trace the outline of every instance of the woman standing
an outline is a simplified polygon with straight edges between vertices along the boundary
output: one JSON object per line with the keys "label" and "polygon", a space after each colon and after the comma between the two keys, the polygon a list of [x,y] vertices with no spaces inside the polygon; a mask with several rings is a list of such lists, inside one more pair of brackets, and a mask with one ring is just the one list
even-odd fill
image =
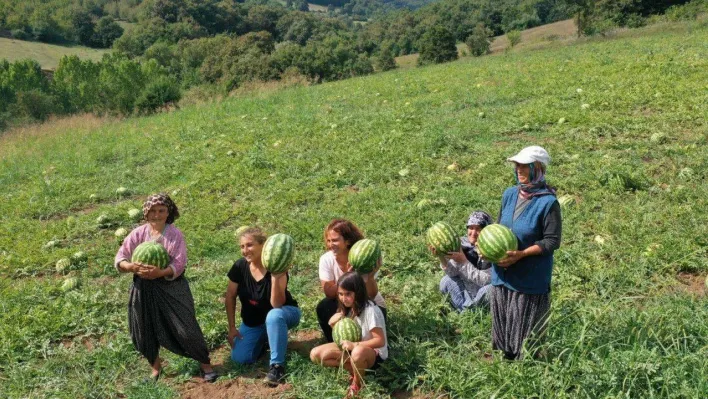
{"label": "woman standing", "polygon": [[[236,261],[228,273],[229,280],[226,293],[226,310],[229,330],[228,339],[232,349],[231,357],[234,362],[248,364],[255,362],[265,350],[267,341],[271,351],[269,371],[264,381],[270,385],[278,385],[285,375],[285,356],[288,339],[288,330],[298,325],[301,317],[301,311],[287,288],[288,272],[273,274],[266,270],[261,261],[262,249],[267,237],[259,228],[251,227],[242,232],[239,237],[242,258]],[[237,330],[235,322],[236,296],[241,304],[241,315],[242,323]]]}
{"label": "woman standing", "polygon": [[[196,319],[193,298],[187,281],[183,274],[187,261],[186,245],[181,231],[172,225],[180,215],[177,207],[167,194],[155,194],[148,197],[143,206],[143,215],[147,223],[133,230],[123,242],[115,258],[115,265],[118,271],[124,273],[128,272],[133,273],[133,283],[131,287],[128,311],[129,315],[129,328],[132,341],[138,351],[146,357],[152,368],[150,379],[157,381],[161,372],[161,364],[159,354],[160,345],[177,354],[200,361],[206,382],[214,382],[218,376],[211,367],[208,349],[202,332]],[[170,259],[168,267],[161,269],[154,266],[130,262],[132,254],[138,245],[147,241],[153,241],[162,245],[168,252]]]}
{"label": "woman standing", "polygon": [[530,337],[543,338],[550,309],[550,294],[553,263],[553,253],[560,245],[562,225],[560,207],[555,195],[555,190],[546,184],[545,174],[550,158],[546,150],[538,146],[523,148],[518,154],[506,160],[514,163],[517,185],[506,189],[503,195],[498,223],[511,228],[519,242],[518,250],[508,251],[505,258],[493,265],[491,301],[493,347],[504,352],[506,359],[520,359],[524,341]]}
{"label": "woman standing", "polygon": [[[325,297],[318,304],[316,310],[319,324],[328,343],[333,342],[332,329],[329,323],[330,318],[336,313],[338,308],[337,289],[337,281],[344,274],[352,270],[348,260],[349,251],[356,242],[364,238],[362,232],[351,221],[344,219],[333,219],[325,229],[324,236],[325,245],[328,251],[320,257],[319,266],[319,277]],[[380,265],[380,260],[375,270],[362,276],[366,286],[368,296],[381,310],[386,317],[385,301],[379,292],[375,278]]]}

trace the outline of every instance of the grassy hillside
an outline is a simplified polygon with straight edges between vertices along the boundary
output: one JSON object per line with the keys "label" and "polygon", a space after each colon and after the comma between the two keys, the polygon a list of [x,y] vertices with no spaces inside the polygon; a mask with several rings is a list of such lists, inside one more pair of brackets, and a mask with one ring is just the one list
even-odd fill
{"label": "grassy hillside", "polygon": [[6,59],[11,62],[27,58],[37,60],[43,69],[56,69],[62,56],[67,55],[76,55],[82,58],[94,60],[100,60],[104,53],[110,50],[95,49],[79,46],[73,46],[69,47],[38,42],[32,42],[0,37],[0,59]]}
{"label": "grassy hillside", "polygon": [[[708,25],[673,25],[663,31],[637,31],[635,37],[466,60],[439,66],[396,71],[311,87],[303,87],[186,108],[167,114],[114,122],[76,119],[8,134],[0,138],[0,398],[215,397],[225,392],[234,397],[283,396],[318,398],[344,395],[347,380],[342,374],[311,365],[306,353],[318,336],[314,308],[320,297],[316,263],[323,250],[322,229],[332,217],[349,217],[383,245],[384,260],[379,287],[388,302],[391,357],[369,382],[363,397],[407,397],[412,390],[420,397],[692,397],[708,397],[708,303],[703,282],[708,271],[708,187],[706,180],[708,117]],[[480,208],[497,214],[502,191],[513,182],[512,170],[504,159],[530,143],[546,146],[553,159],[548,176],[550,183],[577,201],[564,209],[563,243],[555,255],[551,323],[546,344],[547,359],[508,363],[491,351],[489,313],[482,311],[444,315],[445,301],[436,292],[441,275],[424,245],[424,230],[433,222],[446,219],[462,231],[469,211]],[[156,385],[137,382],[150,371],[129,342],[126,309],[130,277],[117,275],[111,264],[118,245],[112,234],[118,226],[133,227],[126,213],[154,191],[170,192],[184,215],[176,222],[188,240],[190,281],[201,326],[225,377],[214,387],[188,381],[198,369],[197,363],[167,354],[166,376]],[[287,232],[297,240],[297,255],[289,286],[304,312],[288,357],[289,385],[275,390],[257,389],[265,364],[242,368],[229,363],[224,345],[227,331],[222,299],[229,265],[240,256],[233,231],[242,224],[259,224],[271,232]],[[88,252],[88,266],[70,273],[83,281],[79,290],[61,293],[62,277],[54,271],[54,262],[79,250]],[[114,220],[113,228],[99,229],[95,219],[104,212]],[[133,193],[125,198],[114,194],[121,185]]]}

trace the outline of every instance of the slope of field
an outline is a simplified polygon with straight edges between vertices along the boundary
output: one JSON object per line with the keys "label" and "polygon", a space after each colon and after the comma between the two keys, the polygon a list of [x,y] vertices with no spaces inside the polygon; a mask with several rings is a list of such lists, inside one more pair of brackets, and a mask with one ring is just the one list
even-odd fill
{"label": "slope of field", "polygon": [[55,69],[58,65],[60,58],[65,55],[76,55],[83,59],[100,60],[104,53],[106,53],[110,50],[95,49],[79,46],[74,46],[70,47],[45,43],[25,41],[0,37],[0,59],[6,59],[11,62],[23,59],[33,59],[37,61],[43,69]]}
{"label": "slope of field", "polygon": [[[314,307],[321,297],[316,266],[323,249],[322,228],[334,217],[349,217],[382,244],[384,261],[379,286],[388,303],[391,357],[370,379],[362,397],[535,397],[544,398],[649,397],[708,398],[708,303],[703,282],[708,271],[708,185],[706,181],[708,121],[708,25],[689,24],[619,40],[606,40],[460,61],[432,67],[393,71],[368,77],[225,100],[150,117],[115,121],[65,122],[8,133],[0,142],[0,398],[283,397],[318,398],[344,396],[347,383],[343,373],[311,365],[306,350],[320,341]],[[484,310],[450,314],[437,286],[442,274],[424,245],[424,231],[435,221],[446,220],[463,231],[468,213],[478,208],[497,214],[502,191],[514,181],[506,158],[530,143],[546,146],[553,159],[547,177],[560,194],[573,196],[574,204],[563,208],[563,242],[555,257],[551,318],[542,358],[507,363],[490,346],[491,316]],[[188,240],[189,262],[187,273],[196,304],[197,316],[223,377],[215,386],[189,380],[199,371],[197,363],[163,352],[166,373],[157,384],[139,382],[150,370],[133,348],[128,333],[126,307],[131,277],[117,274],[111,265],[118,244],[112,233],[118,227],[134,228],[126,212],[157,190],[171,193],[183,215],[176,223]],[[227,270],[240,253],[232,232],[243,224],[259,224],[272,233],[287,232],[295,238],[298,250],[288,285],[303,309],[303,320],[293,333],[288,359],[288,385],[274,389],[258,388],[267,360],[250,367],[229,362],[223,304]],[[64,293],[54,263],[80,249],[88,254],[88,263],[69,273],[82,281],[79,289]],[[108,214],[114,226],[99,229],[96,218]],[[115,194],[120,186],[130,189],[128,197]]]}
{"label": "slope of field", "polygon": [[[544,25],[521,31],[521,40],[514,50],[525,50],[550,45],[557,43],[568,43],[577,40],[577,28],[574,19],[566,20]],[[505,51],[509,46],[509,41],[505,34],[493,38],[490,45],[490,53],[494,54]],[[419,55],[416,53],[396,57],[396,62],[399,67],[406,68],[415,66]],[[469,52],[467,45],[463,43],[457,43],[458,56],[462,57]]]}

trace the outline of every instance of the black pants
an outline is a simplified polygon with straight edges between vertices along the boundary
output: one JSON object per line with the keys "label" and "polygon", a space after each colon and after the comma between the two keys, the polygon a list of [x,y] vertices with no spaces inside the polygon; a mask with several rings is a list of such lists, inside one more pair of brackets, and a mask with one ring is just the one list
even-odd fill
{"label": "black pants", "polygon": [[[325,297],[318,304],[316,310],[319,324],[328,343],[329,342],[333,342],[332,329],[328,323],[331,317],[337,312],[338,306],[338,300]],[[385,320],[387,323],[387,312],[385,307],[380,307],[379,308],[382,312]]]}

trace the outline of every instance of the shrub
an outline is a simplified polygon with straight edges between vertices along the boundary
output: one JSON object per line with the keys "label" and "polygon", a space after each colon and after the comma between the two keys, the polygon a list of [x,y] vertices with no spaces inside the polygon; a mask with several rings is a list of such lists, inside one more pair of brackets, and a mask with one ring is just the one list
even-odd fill
{"label": "shrub", "polygon": [[519,44],[521,40],[521,32],[517,30],[513,30],[506,33],[507,37],[512,48]]}
{"label": "shrub", "polygon": [[167,104],[179,102],[181,95],[177,82],[172,78],[162,76],[145,87],[136,101],[135,105],[138,112],[142,114],[150,114]]}
{"label": "shrub", "polygon": [[26,91],[21,91],[16,94],[16,102],[10,106],[10,113],[16,117],[14,118],[39,121],[44,121],[51,115],[57,113],[56,102],[56,98],[49,94],[36,89]]}
{"label": "shrub", "polygon": [[397,67],[396,63],[394,58],[392,49],[390,45],[382,46],[376,59],[376,69],[380,71],[386,71],[394,69]]}
{"label": "shrub", "polygon": [[418,65],[434,64],[446,62],[454,60],[458,57],[455,38],[451,32],[446,28],[440,25],[435,25],[421,36],[419,50],[420,48],[420,55],[418,59]]}
{"label": "shrub", "polygon": [[492,34],[491,30],[485,27],[484,23],[478,23],[475,27],[470,35],[466,40],[466,44],[468,48],[470,53],[474,56],[480,56],[488,53],[490,48],[490,38]]}

